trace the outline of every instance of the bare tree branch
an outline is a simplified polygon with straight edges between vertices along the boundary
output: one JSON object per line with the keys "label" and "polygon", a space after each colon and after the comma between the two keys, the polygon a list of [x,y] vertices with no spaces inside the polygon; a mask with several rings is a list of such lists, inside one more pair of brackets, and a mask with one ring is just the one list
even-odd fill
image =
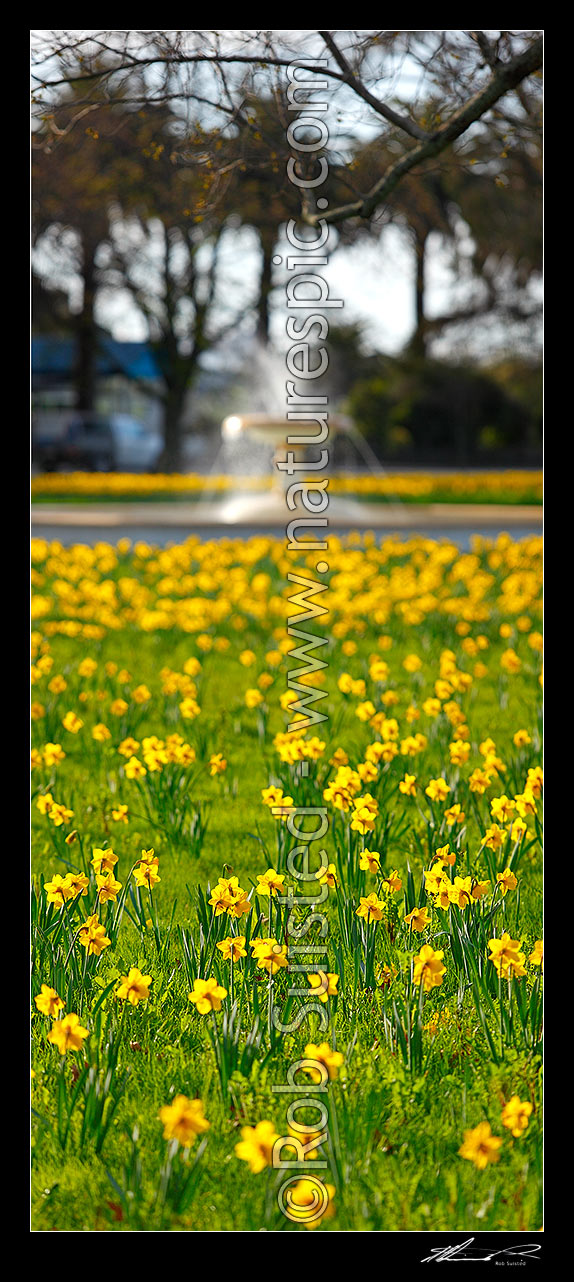
{"label": "bare tree branch", "polygon": [[496,71],[486,86],[476,94],[453,115],[430,139],[419,144],[389,167],[365,197],[352,203],[321,214],[312,213],[309,209],[304,210],[304,220],[313,225],[323,218],[328,222],[337,223],[354,216],[369,218],[374,211],[394,190],[404,176],[427,159],[437,156],[449,145],[466,132],[470,125],[482,117],[501,97],[519,84],[527,76],[538,70],[542,63],[543,43],[539,37],[528,48],[509,63],[502,66]]}
{"label": "bare tree branch", "polygon": [[378,98],[374,96],[356,76],[342,53],[338,48],[330,32],[320,31],[319,33],[342,71],[345,83],[380,115],[400,129],[416,139],[423,140],[429,137],[427,133],[408,117],[402,115],[389,107]]}

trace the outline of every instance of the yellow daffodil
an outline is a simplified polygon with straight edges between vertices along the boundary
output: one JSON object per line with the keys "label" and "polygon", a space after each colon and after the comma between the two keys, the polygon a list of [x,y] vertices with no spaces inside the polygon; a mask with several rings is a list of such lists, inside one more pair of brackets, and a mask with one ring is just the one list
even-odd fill
{"label": "yellow daffodil", "polygon": [[116,996],[121,1000],[126,1001],[135,1006],[140,1002],[148,1000],[150,987],[152,982],[152,977],[148,975],[142,975],[140,971],[137,967],[131,967],[127,975],[121,978],[119,987],[116,991]]}
{"label": "yellow daffodil", "polygon": [[274,870],[270,868],[262,875],[257,876],[258,883],[257,892],[258,893],[268,897],[277,895],[284,891],[285,874],[279,874]]}
{"label": "yellow daffodil", "polygon": [[108,872],[103,874],[99,873],[96,876],[96,882],[98,889],[98,897],[101,903],[110,901],[114,903],[121,888],[121,883],[115,877],[113,872]]}
{"label": "yellow daffodil", "polygon": [[225,939],[217,943],[217,947],[221,952],[224,960],[231,960],[234,962],[247,955],[245,944],[246,940],[244,936],[230,936]]}
{"label": "yellow daffodil", "polygon": [[287,951],[286,947],[282,946],[274,939],[253,941],[252,947],[257,966],[266,970],[269,974],[274,975],[279,970],[287,966]]}
{"label": "yellow daffodil", "polygon": [[472,1162],[478,1170],[484,1170],[489,1163],[498,1161],[500,1156],[499,1151],[503,1143],[502,1139],[492,1134],[490,1125],[486,1120],[473,1129],[465,1130],[464,1135],[464,1141],[458,1151],[460,1156]]}
{"label": "yellow daffodil", "polygon": [[501,893],[504,897],[508,891],[516,888],[518,883],[516,877],[508,867],[503,871],[496,874],[496,879],[501,891]]}
{"label": "yellow daffodil", "polygon": [[47,903],[61,907],[66,901],[75,898],[75,892],[73,887],[67,878],[63,878],[60,874],[55,874],[50,882],[44,884],[44,888],[47,893]]}
{"label": "yellow daffodil", "polygon": [[509,979],[527,974],[524,967],[525,954],[520,950],[520,942],[512,940],[508,933],[504,932],[501,937],[491,939],[488,944],[491,954],[490,959],[501,977]]}
{"label": "yellow daffodil", "polygon": [[102,849],[94,848],[91,863],[96,874],[104,874],[109,872],[113,872],[113,870],[118,861],[118,857],[112,849]]}
{"label": "yellow daffodil", "polygon": [[317,873],[317,878],[320,884],[326,885],[331,889],[336,890],[338,885],[338,877],[334,863],[329,863],[326,869],[319,873]]}
{"label": "yellow daffodil", "polygon": [[431,800],[435,801],[444,802],[451,788],[442,777],[430,780],[425,790],[426,795],[428,795]]}
{"label": "yellow daffodil", "polygon": [[207,1014],[213,1011],[218,1012],[221,1008],[221,1002],[227,995],[227,990],[218,984],[216,979],[212,978],[207,980],[195,979],[193,991],[189,995],[189,1001],[194,1003],[199,1014]]}
{"label": "yellow daffodil", "polygon": [[157,871],[157,865],[154,863],[140,863],[134,869],[134,877],[136,884],[139,888],[145,888],[150,891],[162,880]]}
{"label": "yellow daffodil", "polygon": [[309,1230],[313,1230],[321,1224],[323,1220],[328,1219],[335,1215],[334,1199],[336,1191],[335,1186],[329,1183],[324,1183],[318,1178],[302,1178],[289,1188],[288,1209],[288,1218],[297,1223],[302,1224]]}
{"label": "yellow daffodil", "polygon": [[543,940],[537,940],[535,944],[532,952],[529,957],[530,964],[543,966]]}
{"label": "yellow daffodil", "polygon": [[72,1013],[66,1015],[54,1023],[48,1037],[48,1041],[57,1046],[61,1055],[71,1051],[77,1051],[82,1049],[84,1040],[89,1036],[88,1030],[83,1028],[77,1015]]}
{"label": "yellow daffodil", "polygon": [[417,932],[421,932],[426,929],[430,921],[430,917],[429,910],[425,907],[417,907],[404,917],[404,922]]}
{"label": "yellow daffodil", "polygon": [[359,906],[356,910],[356,915],[365,919],[368,923],[381,921],[385,913],[385,906],[384,901],[380,900],[373,891],[369,896],[361,897],[359,902]]}
{"label": "yellow daffodil", "polygon": [[42,983],[40,993],[35,996],[35,1005],[40,1012],[53,1018],[58,1015],[60,1011],[64,1009],[64,1002],[59,996],[56,990]]}
{"label": "yellow daffodil", "polygon": [[[316,1061],[326,1069],[330,1080],[338,1078],[339,1069],[345,1059],[340,1052],[335,1052],[327,1042],[319,1044],[308,1043],[303,1050],[305,1058]],[[321,1071],[312,1067],[306,1067],[305,1072],[309,1073],[314,1083],[320,1083],[322,1079]]]}
{"label": "yellow daffodil", "polygon": [[179,1093],[171,1104],[163,1106],[160,1110],[159,1115],[164,1127],[164,1138],[170,1140],[176,1139],[185,1148],[191,1147],[195,1141],[196,1137],[209,1129],[211,1125],[204,1115],[204,1106],[200,1099],[191,1100]]}
{"label": "yellow daffodil", "polygon": [[399,783],[399,788],[400,792],[407,796],[416,796],[416,776],[406,773],[403,779]]}
{"label": "yellow daffodil", "polygon": [[443,950],[435,950],[429,945],[424,945],[414,959],[413,978],[415,984],[422,984],[425,992],[441,985],[446,969],[442,961],[444,954]]}
{"label": "yellow daffodil", "polygon": [[327,1003],[329,996],[337,996],[337,987],[339,979],[339,975],[329,972],[319,971],[307,975],[314,996],[318,997],[322,1003]]}
{"label": "yellow daffodil", "polygon": [[76,715],[73,711],[70,711],[63,717],[62,724],[67,731],[76,735],[81,730],[84,724],[83,720]]}
{"label": "yellow daffodil", "polygon": [[208,902],[214,908],[215,916],[219,916],[225,912],[231,917],[238,918],[250,912],[251,904],[244,889],[240,888],[237,876],[228,879],[220,878],[212,893],[211,897]]}
{"label": "yellow daffodil", "polygon": [[112,809],[111,815],[114,822],[128,823],[128,806],[123,804],[122,804]]}
{"label": "yellow daffodil", "polygon": [[528,1128],[530,1116],[533,1110],[532,1102],[526,1101],[521,1101],[519,1096],[515,1094],[502,1109],[502,1124],[511,1131],[512,1135],[516,1138],[520,1138]]}
{"label": "yellow daffodil", "polygon": [[85,922],[79,931],[78,936],[80,944],[84,947],[89,955],[99,956],[102,951],[111,944],[111,940],[106,936],[105,929],[95,914],[87,917]]}
{"label": "yellow daffodil", "polygon": [[380,853],[375,851],[374,852],[364,849],[361,853],[359,861],[359,867],[363,870],[375,874],[379,873],[380,865]]}
{"label": "yellow daffodil", "polygon": [[274,1145],[280,1137],[271,1121],[261,1121],[254,1127],[246,1126],[241,1128],[242,1140],[235,1145],[235,1153],[238,1158],[247,1162],[252,1173],[257,1174],[267,1167],[271,1165]]}

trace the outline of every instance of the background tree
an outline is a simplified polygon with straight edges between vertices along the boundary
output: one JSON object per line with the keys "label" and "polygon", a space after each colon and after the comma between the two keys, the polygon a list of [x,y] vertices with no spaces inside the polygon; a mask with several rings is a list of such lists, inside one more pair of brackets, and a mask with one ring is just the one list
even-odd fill
{"label": "background tree", "polygon": [[[395,226],[404,232],[412,252],[413,270],[413,296],[415,323],[409,346],[414,355],[425,357],[428,337],[426,297],[426,273],[429,237],[435,232],[453,250],[456,245],[456,208],[445,183],[444,174],[435,170],[415,171],[407,176],[397,191],[393,201],[383,214],[360,226],[358,231],[373,237],[380,237],[388,226]],[[353,161],[350,167],[351,179],[348,185],[356,190],[368,190],[385,159],[389,166],[393,161],[401,144],[392,132],[355,149]]]}
{"label": "background tree", "polygon": [[[238,224],[253,228],[257,235],[260,249],[260,264],[256,306],[256,338],[265,346],[270,342],[270,296],[273,285],[273,258],[279,246],[284,226],[289,219],[297,219],[300,214],[300,198],[296,186],[286,180],[286,167],[292,153],[287,138],[287,130],[292,121],[284,89],[277,87],[273,94],[257,95],[247,91],[241,107],[235,114],[232,128],[224,137],[218,136],[214,143],[214,155],[208,160],[209,169],[215,175],[210,198],[221,206],[225,202]],[[323,190],[328,198],[339,199],[343,191],[339,178],[337,155],[327,153],[329,161],[329,178]],[[358,230],[350,228],[343,233],[346,244],[357,240]],[[312,162],[308,160],[308,170],[312,173]],[[303,142],[307,139],[304,133],[299,136]]]}
{"label": "background tree", "polygon": [[[542,40],[538,31],[318,32],[113,32],[40,34],[34,100],[44,146],[85,129],[94,112],[124,113],[112,164],[117,196],[106,204],[112,227],[96,262],[106,260],[107,282],[128,289],[145,322],[161,367],[166,415],[166,461],[176,459],[184,394],[193,381],[202,351],[233,323],[223,323],[217,285],[222,248],[235,227],[253,226],[261,246],[255,322],[260,341],[268,341],[272,262],[277,235],[289,215],[314,225],[319,216],[334,224],[341,246],[395,224],[412,243],[415,320],[408,358],[411,363],[402,404],[413,403],[413,378],[422,395],[436,399],[439,374],[416,363],[457,346],[458,355],[478,316],[483,334],[491,318],[502,347],[512,324],[530,326],[538,316],[535,283],[540,264],[540,115]],[[329,206],[319,215],[312,200],[301,203],[285,175],[287,121],[284,99],[287,66],[304,58],[308,77],[329,82]],[[426,267],[439,242],[450,255],[456,287],[442,315],[429,314]],[[461,426],[461,457],[490,425],[482,417],[480,425]],[[128,138],[124,174],[118,179],[118,155],[123,134]],[[405,426],[394,400],[399,385],[394,378],[393,425]],[[237,322],[255,304],[244,300]],[[386,381],[388,367],[370,373]]]}
{"label": "background tree", "polygon": [[[453,324],[460,326],[491,314],[507,320],[528,320],[539,315],[539,306],[530,287],[542,271],[541,136],[520,138],[503,127],[467,141],[464,157],[459,154],[442,156],[439,163],[430,161],[405,177],[385,211],[366,225],[368,235],[382,235],[388,225],[402,228],[412,249],[415,327],[408,348],[414,356],[426,356],[431,341]],[[449,256],[456,274],[465,281],[465,302],[431,316],[427,308],[426,271],[430,238],[433,233]],[[351,169],[354,188],[367,190],[384,154],[390,165],[399,143],[390,136],[356,148]]]}
{"label": "background tree", "polygon": [[227,137],[223,149],[229,159],[231,178],[226,197],[232,204],[235,215],[242,225],[252,227],[257,234],[261,254],[256,307],[256,334],[258,341],[265,345],[269,344],[270,300],[273,272],[273,259],[282,225],[291,217],[298,217],[299,203],[294,187],[283,181],[289,149],[285,139],[288,117],[281,94],[262,97],[248,94],[238,117],[235,132]]}
{"label": "background tree", "polygon": [[109,233],[109,202],[113,187],[110,181],[110,146],[116,127],[116,115],[107,110],[90,113],[90,124],[72,129],[69,124],[76,119],[75,92],[67,90],[58,116],[59,124],[56,132],[50,119],[35,132],[32,159],[34,260],[36,278],[45,290],[50,258],[56,255],[70,284],[79,281],[82,296],[79,310],[70,314],[71,328],[76,341],[75,384],[75,401],[77,410],[92,410],[94,406],[97,333],[95,310],[99,279],[98,254]]}
{"label": "background tree", "polygon": [[185,399],[197,373],[201,355],[241,318],[237,309],[213,322],[214,313],[222,310],[222,298],[217,296],[217,273],[222,238],[232,211],[214,197],[219,178],[209,161],[212,139],[197,121],[193,135],[182,137],[181,124],[164,102],[140,111],[118,99],[112,109],[90,114],[92,124],[83,132],[63,129],[54,139],[53,124],[34,137],[35,228],[38,264],[45,260],[49,244],[56,241],[67,256],[69,279],[80,278],[83,298],[74,326],[77,337],[76,408],[87,411],[94,407],[96,357],[99,331],[95,318],[97,289],[127,290],[144,322],[160,375],[159,397],[163,406],[164,448],[160,465],[171,470],[181,463],[181,421]]}
{"label": "background tree", "polygon": [[[110,232],[106,283],[127,289],[147,328],[148,339],[160,374],[164,446],[158,465],[169,471],[181,466],[182,418],[186,397],[198,372],[201,357],[243,319],[245,303],[229,307],[228,289],[220,288],[218,276],[222,246],[232,213],[228,205],[217,200],[213,192],[218,180],[209,163],[210,138],[198,123],[193,137],[181,137],[181,123],[161,106],[155,109],[155,128],[150,131],[151,113],[131,113],[118,140],[119,156],[129,168],[118,188]],[[185,165],[181,164],[181,145],[185,145]]]}

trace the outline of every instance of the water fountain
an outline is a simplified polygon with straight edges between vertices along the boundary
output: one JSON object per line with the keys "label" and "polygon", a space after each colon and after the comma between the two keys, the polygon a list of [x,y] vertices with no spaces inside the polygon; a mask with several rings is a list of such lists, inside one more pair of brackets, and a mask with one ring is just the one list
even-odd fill
{"label": "water fountain", "polygon": [[[295,507],[287,507],[287,491],[295,479],[328,477],[328,467],[320,473],[313,472],[311,465],[307,473],[304,469],[292,477],[278,465],[291,453],[296,459],[304,462],[306,446],[289,444],[289,437],[295,435],[299,438],[308,433],[311,444],[317,433],[317,422],[310,420],[300,420],[294,423],[281,416],[259,411],[246,414],[233,414],[225,419],[221,427],[223,442],[237,442],[240,437],[256,446],[264,446],[273,451],[271,468],[272,484],[266,493],[231,496],[223,505],[222,519],[231,523],[252,522],[256,524],[283,524],[295,515],[309,515],[295,496]],[[352,523],[364,523],[364,510],[358,502],[332,497],[329,503],[329,524],[333,519]],[[352,425],[344,416],[329,414],[329,440],[337,433],[350,432]]]}
{"label": "water fountain", "polygon": [[[285,417],[285,366],[278,354],[258,346],[250,351],[246,366],[249,370],[249,381],[238,394],[238,400],[249,404],[249,410],[241,409],[225,418],[221,427],[222,444],[213,467],[213,472],[222,471],[231,478],[230,493],[221,499],[205,498],[202,505],[204,522],[226,525],[282,526],[295,516],[309,515],[298,501],[295,508],[288,507],[286,493],[293,480],[330,476],[329,465],[320,472],[313,472],[312,461],[318,458],[321,447],[316,444],[317,424],[315,419],[291,421]],[[373,514],[370,504],[329,492],[329,504],[326,513],[331,530],[368,527]],[[383,475],[384,471],[371,448],[348,416],[328,410],[329,437],[322,446],[329,448],[336,436],[343,435],[354,444],[358,454],[370,473]],[[305,460],[306,448],[311,448],[308,473],[304,470],[291,477],[279,465],[291,451],[298,460]],[[398,526],[402,525],[404,509],[400,503],[386,503],[387,517]],[[238,478],[252,477],[255,491],[247,492],[239,485],[233,490],[233,476]],[[289,437],[299,437],[309,435],[309,446],[289,444]],[[270,479],[270,486],[257,489],[258,477],[260,486]]]}

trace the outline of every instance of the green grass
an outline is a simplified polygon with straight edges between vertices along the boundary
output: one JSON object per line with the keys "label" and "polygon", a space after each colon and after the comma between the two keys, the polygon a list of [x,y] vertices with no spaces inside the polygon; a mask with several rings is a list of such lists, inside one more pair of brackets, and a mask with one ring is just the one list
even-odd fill
{"label": "green grass", "polygon": [[[205,502],[206,498],[218,500],[222,497],[218,492],[206,490],[204,494],[190,493],[181,494],[160,492],[139,495],[124,493],[118,495],[97,493],[77,495],[55,494],[38,490],[31,497],[32,505],[90,505],[155,503],[185,504]],[[541,507],[543,499],[534,487],[521,492],[506,490],[494,493],[487,488],[477,489],[470,495],[456,496],[452,491],[437,484],[429,495],[401,495],[398,501],[411,505],[445,504],[456,505],[461,503],[473,505],[489,505],[494,504],[508,506],[525,505]],[[365,494],[358,493],[354,496],[358,502],[387,504],[397,501],[392,495]]]}

